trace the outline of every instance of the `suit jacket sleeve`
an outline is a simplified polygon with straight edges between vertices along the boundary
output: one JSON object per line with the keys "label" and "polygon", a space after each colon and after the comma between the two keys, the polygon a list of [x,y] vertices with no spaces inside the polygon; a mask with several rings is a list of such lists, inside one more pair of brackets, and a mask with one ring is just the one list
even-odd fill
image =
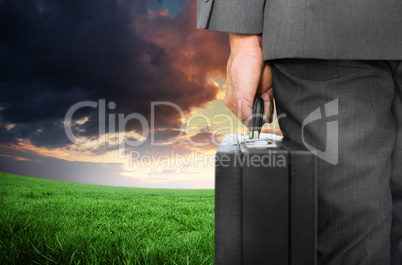
{"label": "suit jacket sleeve", "polygon": [[202,29],[207,29],[232,33],[251,34],[261,34],[263,31],[263,21],[265,0],[197,0],[197,28]]}

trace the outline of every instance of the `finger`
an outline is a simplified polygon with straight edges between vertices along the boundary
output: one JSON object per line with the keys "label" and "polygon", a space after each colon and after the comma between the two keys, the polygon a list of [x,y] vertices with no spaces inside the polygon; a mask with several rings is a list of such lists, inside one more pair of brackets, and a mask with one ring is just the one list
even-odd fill
{"label": "finger", "polygon": [[[264,122],[270,117],[272,109],[272,95],[271,97],[272,91],[272,74],[270,65],[265,63],[262,68],[259,82],[258,82],[256,94],[263,98],[264,102],[264,116],[263,120]],[[242,103],[245,104],[241,109],[243,114],[243,118],[245,118],[244,124],[250,129],[252,121],[253,103],[255,94],[251,100],[246,97]]]}
{"label": "finger", "polygon": [[265,122],[271,118],[273,107],[273,96],[272,79],[272,75],[271,66],[267,63],[266,62],[262,71],[261,77],[257,93],[264,101],[264,116],[263,121]]}
{"label": "finger", "polygon": [[272,73],[271,66],[267,63],[265,63],[262,70],[261,74],[260,79],[257,90],[257,94],[260,95],[264,94],[266,92],[271,88],[272,88]]}
{"label": "finger", "polygon": [[[239,107],[241,111],[241,114],[245,121],[242,123],[250,129],[251,128],[253,108],[253,101],[251,101],[247,98],[241,98],[241,101],[240,99],[241,104]],[[254,98],[253,99],[254,101]]]}
{"label": "finger", "polygon": [[251,124],[252,110],[252,106],[248,100],[244,98],[239,98],[241,99],[235,99],[227,100],[226,103],[227,108],[245,125],[248,126],[248,124]]}
{"label": "finger", "polygon": [[261,95],[261,97],[264,101],[264,116],[263,121],[265,122],[269,121],[272,117],[273,107],[273,99],[271,91],[274,89],[270,88],[269,90]]}
{"label": "finger", "polygon": [[245,95],[233,94],[228,95],[228,93],[226,94],[225,99],[225,104],[232,113],[240,120],[242,120],[242,122],[245,126],[249,127],[251,126],[251,122],[253,109],[253,104],[255,93],[255,92],[250,95],[249,93],[245,93]]}

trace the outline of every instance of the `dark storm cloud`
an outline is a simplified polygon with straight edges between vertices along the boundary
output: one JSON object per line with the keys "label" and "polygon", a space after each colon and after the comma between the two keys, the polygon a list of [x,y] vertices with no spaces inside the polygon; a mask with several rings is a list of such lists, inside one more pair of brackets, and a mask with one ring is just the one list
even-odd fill
{"label": "dark storm cloud", "polygon": [[153,132],[153,136],[156,143],[165,143],[173,141],[178,138],[182,136],[186,136],[188,134],[184,132],[179,130],[165,129],[162,130],[156,130]]}
{"label": "dark storm cloud", "polygon": [[52,148],[57,147],[61,147],[71,143],[66,137],[63,124],[58,121],[46,120],[48,121],[38,122],[31,124],[25,123],[17,124],[12,128],[7,129],[6,127],[0,125],[0,144],[15,144],[18,142],[17,139],[30,139],[31,143],[39,147],[45,146]]}
{"label": "dark storm cloud", "polygon": [[191,135],[191,140],[194,145],[203,150],[215,150],[218,146],[220,142],[219,135],[220,134],[214,134],[210,132],[201,132],[192,136]]}
{"label": "dark storm cloud", "polygon": [[[149,119],[151,101],[171,101],[184,110],[201,106],[215,98],[218,89],[206,82],[209,73],[224,75],[224,65],[227,52],[223,43],[227,43],[227,36],[216,33],[207,34],[195,29],[195,1],[189,1],[182,11],[173,19],[165,16],[162,12],[148,13],[149,1],[123,1],[101,0],[75,1],[66,0],[52,1],[2,0],[0,6],[0,141],[12,142],[17,138],[30,139],[35,146],[59,147],[69,143],[62,130],[62,122],[67,111],[71,106],[79,101],[104,99],[108,102],[114,101],[117,106],[113,113],[140,113]],[[88,116],[88,121],[80,126],[81,131],[75,133],[87,136],[96,136],[98,132],[98,117],[96,109],[86,108],[76,113],[74,120]],[[161,108],[156,113],[156,122],[160,128],[180,129],[180,116],[174,108]],[[127,131],[140,127],[138,123],[132,122],[127,124]],[[6,130],[4,126],[11,123],[17,126]]]}
{"label": "dark storm cloud", "polygon": [[65,136],[64,126],[61,122],[57,121],[48,121],[41,124],[39,131],[34,132],[30,135],[30,139],[32,144],[38,147],[44,147],[42,146],[53,148],[62,147],[71,143]]}

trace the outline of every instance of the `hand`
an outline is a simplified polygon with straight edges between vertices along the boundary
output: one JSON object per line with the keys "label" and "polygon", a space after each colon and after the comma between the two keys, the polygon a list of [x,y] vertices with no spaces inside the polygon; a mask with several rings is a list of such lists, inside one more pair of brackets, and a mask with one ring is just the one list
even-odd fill
{"label": "hand", "polygon": [[264,121],[270,118],[273,108],[273,98],[272,75],[270,64],[264,63],[261,42],[261,35],[254,35],[236,34],[230,33],[230,44],[231,52],[228,60],[227,67],[226,93],[224,103],[239,119],[244,118],[246,126],[250,127],[252,113],[253,101],[256,94],[262,97],[264,101]]}

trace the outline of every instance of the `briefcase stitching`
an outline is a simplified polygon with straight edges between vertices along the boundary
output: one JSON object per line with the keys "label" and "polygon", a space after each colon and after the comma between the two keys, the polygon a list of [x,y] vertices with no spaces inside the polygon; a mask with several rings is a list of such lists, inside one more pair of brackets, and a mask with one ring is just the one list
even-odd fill
{"label": "briefcase stitching", "polygon": [[[221,178],[216,177],[219,174],[216,174],[215,178],[215,183],[216,181],[215,188],[215,238],[215,261],[218,265],[218,261],[221,260],[222,254],[220,235],[221,235],[220,228],[221,224],[220,215],[216,214],[220,212],[220,205],[221,205],[219,192],[218,187],[221,187],[220,183],[221,179]],[[218,171],[218,169],[220,168],[216,167]]]}
{"label": "briefcase stitching", "polygon": [[289,239],[290,243],[289,248],[290,255],[289,256],[289,264],[292,264],[293,260],[292,253],[293,253],[293,249],[295,249],[297,244],[295,240],[292,240],[293,234],[295,230],[295,219],[294,215],[292,211],[292,207],[294,206],[295,201],[293,194],[295,182],[293,179],[294,174],[295,174],[293,166],[293,157],[290,153],[289,156],[289,165],[288,163],[289,169],[289,180],[290,184],[289,186],[290,202],[289,209],[290,217],[289,232],[290,236]]}
{"label": "briefcase stitching", "polygon": [[[237,195],[238,201],[237,205],[238,205],[237,217],[239,221],[239,228],[238,226],[239,237],[240,237],[238,241],[239,256],[238,257],[240,261],[240,264],[243,264],[243,232],[242,203],[242,188],[243,168],[239,166],[237,167],[236,168],[236,174],[239,176],[237,185]],[[242,155],[241,153],[240,156]]]}
{"label": "briefcase stitching", "polygon": [[[316,201],[317,193],[317,176],[318,168],[317,161],[316,157],[312,157],[312,158],[308,164],[311,165],[311,172],[314,177],[309,177],[309,184],[312,190],[310,200],[311,198],[309,205],[312,205],[309,210],[310,212],[310,216],[314,216],[314,223],[311,227],[312,231],[309,232],[315,236],[310,238],[310,242],[306,242],[306,244],[313,246],[314,258],[314,263],[310,265],[316,265],[317,263],[316,257],[317,245],[317,232],[316,234],[317,218],[316,212],[317,206],[317,199]],[[298,245],[296,240],[290,240],[290,253],[289,258],[290,256],[289,264],[294,265],[296,261],[293,261],[295,257],[292,257],[293,251]],[[295,204],[295,200],[294,193],[291,191],[295,189],[295,181],[292,179],[290,179],[290,197],[291,197],[290,212],[292,213],[291,209]],[[296,224],[294,214],[291,214],[290,219],[291,220],[290,225],[290,237],[292,239],[293,233],[296,229]],[[296,174],[294,165],[293,161],[294,157],[290,155],[289,164],[290,178],[292,178]]]}
{"label": "briefcase stitching", "polygon": [[318,240],[317,236],[318,216],[318,160],[316,156],[313,156],[313,170],[314,178],[311,178],[312,185],[313,191],[312,195],[313,205],[312,212],[314,216],[313,234],[314,234],[313,242],[314,256],[314,265],[318,264],[317,263],[317,248]]}
{"label": "briefcase stitching", "polygon": [[[315,178],[310,177],[310,184],[313,192],[311,194],[311,203],[308,204],[313,206],[310,208],[310,212],[311,216],[315,216],[314,206],[315,202],[315,198],[314,196],[315,192],[314,181]],[[308,243],[310,244],[308,245],[312,245],[314,249],[315,240],[314,237],[311,240],[313,241]],[[311,233],[315,235],[315,224],[313,224]],[[312,173],[316,173],[314,171],[314,165],[313,163]],[[314,159],[312,159],[311,162],[314,162]],[[310,163],[309,163],[310,165],[312,164]]]}

